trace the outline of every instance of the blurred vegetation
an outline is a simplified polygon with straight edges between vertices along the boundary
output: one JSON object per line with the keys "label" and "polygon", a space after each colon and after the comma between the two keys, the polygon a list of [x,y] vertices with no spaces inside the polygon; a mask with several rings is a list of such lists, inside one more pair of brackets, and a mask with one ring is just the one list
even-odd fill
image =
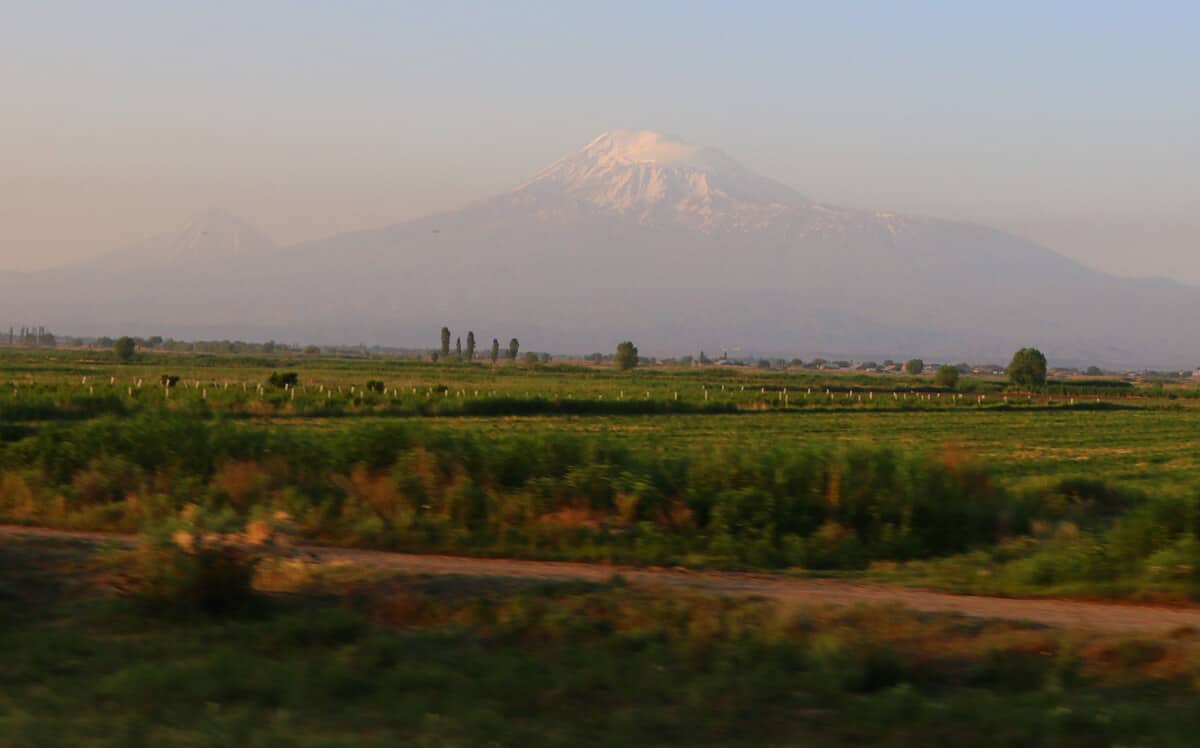
{"label": "blurred vegetation", "polygon": [[[388,549],[744,568],[865,569],[880,562],[907,562],[948,557],[986,558],[990,576],[976,575],[969,589],[1061,589],[1066,583],[1104,594],[1151,588],[1178,596],[1200,593],[1195,554],[1200,512],[1198,496],[1159,497],[1094,479],[1066,478],[1012,489],[995,480],[990,469],[951,448],[937,452],[833,443],[744,448],[737,445],[712,445],[670,451],[634,446],[612,436],[550,432],[485,434],[476,431],[434,428],[415,421],[368,422],[338,429],[282,429],[174,412],[51,424],[0,446],[0,517],[14,522],[130,531],[173,519],[188,505],[242,521],[281,513],[294,518],[300,537],[312,541]],[[925,581],[943,585],[941,566],[926,567]]]}
{"label": "blurred vegetation", "polygon": [[8,746],[437,746],[780,746],[801,744],[1030,746],[1189,745],[1199,731],[1200,640],[1189,630],[1158,639],[1093,634],[884,608],[792,609],[752,599],[728,600],[695,594],[641,591],[621,584],[546,583],[460,578],[305,579],[271,595],[255,615],[232,617],[192,614],[148,617],[137,603],[107,594],[106,579],[128,570],[124,556],[93,556],[76,542],[2,541],[0,553],[0,744]]}
{"label": "blurred vegetation", "polygon": [[[800,568],[813,572],[852,572],[961,590],[1180,598],[1196,594],[1193,523],[1200,439],[1194,427],[1194,386],[1091,378],[1051,382],[1037,393],[1011,391],[1002,379],[961,376],[953,391],[924,375],[737,367],[642,367],[624,372],[608,365],[430,362],[358,355],[260,351],[252,355],[169,354],[145,349],[124,365],[105,352],[0,350],[8,384],[0,389],[0,521],[133,531],[176,519],[185,505],[245,522],[281,511],[295,518],[300,539],[370,547],[740,568]],[[1114,509],[1090,495],[1119,496]],[[1098,486],[1079,489],[1081,476]]]}

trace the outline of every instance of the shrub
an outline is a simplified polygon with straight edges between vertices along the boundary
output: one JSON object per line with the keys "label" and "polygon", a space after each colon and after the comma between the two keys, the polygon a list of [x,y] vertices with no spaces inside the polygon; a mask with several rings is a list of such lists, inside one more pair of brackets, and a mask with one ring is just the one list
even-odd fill
{"label": "shrub", "polygon": [[379,380],[368,380],[365,386],[367,390],[381,395],[385,389],[385,383]]}
{"label": "shrub", "polygon": [[299,380],[298,372],[290,371],[288,372],[272,372],[268,379],[268,383],[272,386],[279,389],[292,388],[297,387]]}
{"label": "shrub", "polygon": [[281,546],[280,529],[285,517],[277,517],[274,522],[259,520],[245,523],[233,512],[208,512],[192,504],[172,518],[143,532],[141,548],[136,552],[138,573],[129,590],[133,595],[152,605],[184,611],[211,614],[233,614],[248,611],[258,599],[252,584],[257,566]]}

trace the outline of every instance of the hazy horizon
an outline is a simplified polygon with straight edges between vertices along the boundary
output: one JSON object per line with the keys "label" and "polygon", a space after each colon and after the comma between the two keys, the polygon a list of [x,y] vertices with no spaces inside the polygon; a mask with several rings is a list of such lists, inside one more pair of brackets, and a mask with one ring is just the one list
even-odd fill
{"label": "hazy horizon", "polygon": [[184,226],[194,215],[216,206],[240,215],[282,245],[454,209],[509,188],[606,129],[644,128],[676,133],[692,143],[718,147],[751,169],[826,203],[980,223],[1031,239],[1106,273],[1200,282],[1199,172],[1200,70],[1193,51],[1200,11],[1184,2],[1135,7],[1112,3],[1010,4],[988,8],[953,4],[759,5],[752,13],[713,3],[615,4],[606,13],[549,4],[489,5],[449,3],[433,8],[364,3],[328,7],[266,2],[251,6],[127,2],[94,7],[50,3],[10,10],[0,34],[7,108],[0,140],[1,270],[41,269],[90,257]]}

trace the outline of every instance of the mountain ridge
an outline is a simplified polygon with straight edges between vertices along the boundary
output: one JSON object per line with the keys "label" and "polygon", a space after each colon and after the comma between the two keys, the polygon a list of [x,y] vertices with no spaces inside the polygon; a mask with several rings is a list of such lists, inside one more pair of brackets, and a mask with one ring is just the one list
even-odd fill
{"label": "mountain ridge", "polygon": [[518,338],[536,348],[573,351],[608,350],[619,339],[634,338],[646,353],[689,353],[726,348],[895,358],[913,355],[949,359],[1002,360],[1019,346],[1036,345],[1064,364],[1192,366],[1197,358],[1197,335],[1164,321],[1200,314],[1200,289],[1109,276],[1028,241],[988,227],[883,211],[865,211],[820,204],[789,187],[755,174],[721,152],[649,131],[612,131],[556,160],[513,189],[453,210],[375,229],[340,234],[283,248],[270,246],[213,259],[186,250],[158,266],[107,278],[103,288],[68,273],[26,284],[41,289],[33,294],[10,289],[0,300],[38,306],[37,298],[68,298],[45,317],[61,330],[86,324],[109,334],[115,325],[155,325],[161,335],[182,328],[226,333],[240,325],[273,330],[277,338],[335,343],[327,336],[417,346],[442,324]]}

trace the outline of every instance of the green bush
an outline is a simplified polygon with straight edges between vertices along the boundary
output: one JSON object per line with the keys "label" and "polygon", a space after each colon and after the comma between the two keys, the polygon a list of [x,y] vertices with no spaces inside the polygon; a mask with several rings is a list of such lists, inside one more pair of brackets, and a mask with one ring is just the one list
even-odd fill
{"label": "green bush", "polygon": [[935,374],[934,382],[937,386],[954,389],[958,383],[960,376],[960,372],[958,368],[948,365],[943,365],[938,368]]}
{"label": "green bush", "polygon": [[295,388],[299,382],[299,374],[293,370],[287,372],[272,372],[268,378],[268,383],[273,387],[280,389]]}
{"label": "green bush", "polygon": [[213,614],[234,614],[248,611],[259,598],[252,585],[257,566],[273,552],[277,543],[276,530],[266,521],[247,522],[231,512],[210,512],[190,504],[176,516],[144,531],[140,548],[136,551],[138,574],[129,590],[136,597],[156,607],[187,612]]}
{"label": "green bush", "polygon": [[[130,504],[123,497],[154,495],[162,484],[212,509],[234,508],[243,515],[281,510],[298,516],[311,539],[399,548],[517,552],[538,555],[599,555],[617,559],[666,561],[690,555],[730,564],[763,567],[799,565],[855,569],[872,560],[926,558],[991,544],[1006,533],[1024,531],[1037,508],[1035,498],[1021,502],[993,485],[986,470],[972,463],[880,447],[784,446],[749,451],[735,446],[670,454],[631,448],[610,437],[556,433],[488,436],[468,431],[434,429],[408,420],[372,423],[331,431],[265,428],[178,413],[150,412],[123,419],[101,418],[81,424],[50,424],[31,437],[0,445],[0,469],[29,473],[47,518],[99,517],[94,507],[108,507],[114,528],[128,526],[128,517],[145,517],[146,499]],[[116,480],[87,477],[120,466]],[[54,495],[67,497],[66,505],[49,501]],[[654,401],[629,401],[642,407]]]}

